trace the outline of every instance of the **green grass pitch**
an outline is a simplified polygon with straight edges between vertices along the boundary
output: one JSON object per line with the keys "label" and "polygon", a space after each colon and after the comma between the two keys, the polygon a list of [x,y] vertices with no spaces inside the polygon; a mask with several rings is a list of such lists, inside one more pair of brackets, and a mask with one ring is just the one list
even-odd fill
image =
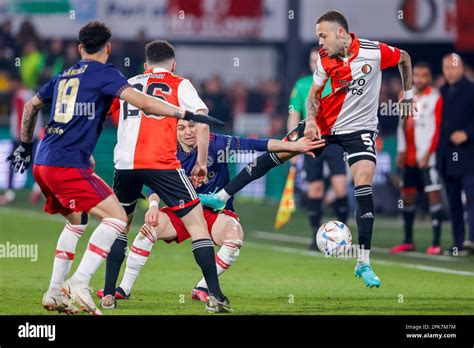
{"label": "green grass pitch", "polygon": [[[246,234],[246,241],[237,262],[221,278],[222,288],[231,301],[236,314],[262,315],[269,314],[281,315],[374,314],[470,314],[474,314],[474,257],[428,257],[422,254],[428,246],[431,236],[429,223],[416,221],[415,238],[420,252],[407,255],[388,255],[386,249],[401,240],[401,219],[376,218],[372,264],[383,283],[380,289],[367,289],[361,280],[353,277],[354,259],[331,259],[306,251],[305,243],[309,233],[303,212],[297,212],[289,225],[277,233],[272,229],[276,207],[272,205],[238,202],[236,206]],[[47,215],[38,208],[31,208],[19,203],[11,207],[0,209],[0,244],[38,244],[38,260],[32,263],[29,259],[0,258],[0,314],[29,314],[52,315],[41,307],[41,299],[48,286],[56,242],[63,225],[61,217]],[[106,311],[105,315],[162,315],[204,315],[204,304],[190,301],[190,291],[200,278],[200,272],[194,261],[189,241],[180,245],[157,242],[148,262],[138,279],[130,301],[120,301],[117,310]],[[82,256],[88,238],[96,222],[92,221],[85,236],[80,242],[73,270]],[[103,265],[90,284],[95,291],[103,286],[104,270]],[[448,248],[450,239],[449,225],[445,224],[443,235],[443,245]],[[353,220],[349,225],[356,241],[357,235]],[[137,212],[136,225],[143,217],[143,209]],[[135,227],[131,233],[131,240],[137,234]]]}

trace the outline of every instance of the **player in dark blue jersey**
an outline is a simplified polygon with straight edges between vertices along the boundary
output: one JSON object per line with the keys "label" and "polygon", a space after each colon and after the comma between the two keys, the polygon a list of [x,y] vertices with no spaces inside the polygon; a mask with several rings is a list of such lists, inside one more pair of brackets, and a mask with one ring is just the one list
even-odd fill
{"label": "player in dark blue jersey", "polygon": [[[306,153],[312,149],[324,147],[324,140],[312,141],[302,138],[296,142],[287,142],[271,139],[252,139],[211,133],[208,155],[206,180],[195,190],[199,193],[206,193],[213,192],[223,187],[229,182],[230,178],[228,165],[232,162],[248,162],[258,152],[271,151],[272,153],[285,151],[297,154]],[[168,207],[158,210],[159,198],[155,192],[149,196],[150,206],[145,216],[145,223],[141,228],[130,250],[123,279],[115,294],[116,299],[128,299],[132,288],[140,270],[144,266],[154,244],[158,240],[163,240],[169,243],[174,241],[180,243],[190,237],[184,225],[173,210]],[[226,271],[236,259],[243,243],[243,231],[238,217],[234,212],[233,201],[229,200],[223,212],[219,214],[209,209],[203,211],[213,242],[221,248],[216,255],[216,264],[218,275]],[[195,125],[190,122],[180,120],[178,124],[178,158],[187,176],[190,176],[197,160],[197,145]],[[208,302],[208,291],[206,282],[203,277],[192,291],[192,299]],[[98,295],[103,296],[100,289]],[[273,160],[278,161],[275,155]]]}
{"label": "player in dark blue jersey", "polygon": [[[36,180],[47,199],[44,210],[49,213],[60,213],[68,220],[58,241],[50,286],[43,298],[43,305],[46,309],[69,313],[74,313],[78,310],[73,304],[72,298],[85,310],[92,314],[101,314],[91,297],[88,285],[92,276],[107,256],[111,246],[119,235],[125,233],[127,218],[126,213],[108,185],[92,171],[90,160],[101,131],[104,120],[114,97],[122,99],[151,115],[165,115],[177,118],[192,119],[211,124],[213,119],[202,115],[196,115],[166,102],[139,92],[130,86],[125,77],[112,65],[106,63],[111,50],[111,31],[101,22],[90,22],[79,31],[79,51],[82,59],[73,66],[65,70],[42,87],[38,94],[26,103],[23,111],[21,137],[21,143],[7,159],[13,162],[11,166],[23,173],[30,164],[33,139],[33,132],[39,110],[47,103],[52,103],[50,120],[46,128],[46,134],[38,151],[33,172]],[[64,281],[72,265],[78,240],[85,230],[87,222],[81,219],[87,211],[101,219],[100,225],[93,232],[82,260],[71,279]]]}

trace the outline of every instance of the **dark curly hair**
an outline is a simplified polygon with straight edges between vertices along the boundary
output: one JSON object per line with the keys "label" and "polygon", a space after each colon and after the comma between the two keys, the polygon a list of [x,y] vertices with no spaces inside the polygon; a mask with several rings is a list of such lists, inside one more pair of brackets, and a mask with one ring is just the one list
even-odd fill
{"label": "dark curly hair", "polygon": [[97,21],[91,21],[80,29],[79,34],[79,40],[88,54],[93,54],[97,52],[103,48],[109,41],[112,35],[110,30],[104,23]]}

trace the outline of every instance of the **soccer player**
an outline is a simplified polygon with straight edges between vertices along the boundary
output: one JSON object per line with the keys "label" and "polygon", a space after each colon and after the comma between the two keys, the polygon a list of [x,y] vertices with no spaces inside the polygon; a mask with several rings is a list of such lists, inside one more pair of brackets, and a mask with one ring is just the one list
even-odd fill
{"label": "soccer player", "polygon": [[[354,272],[356,277],[361,277],[365,285],[371,287],[379,287],[381,282],[372,269],[370,262],[370,254],[374,215],[372,192],[371,184],[375,169],[376,155],[374,144],[378,124],[377,113],[382,70],[398,65],[401,74],[404,93],[403,99],[399,101],[400,117],[409,117],[415,108],[413,101],[411,59],[407,52],[380,42],[359,39],[354,33],[350,33],[348,23],[344,16],[336,11],[328,11],[319,18],[316,25],[316,33],[322,46],[314,74],[314,80],[307,99],[307,111],[306,122],[301,121],[296,129],[289,133],[286,138],[291,142],[303,136],[313,139],[322,137],[329,144],[336,144],[344,149],[355,184],[355,195],[357,203],[356,216],[360,253]],[[276,165],[268,156],[264,155],[258,158],[251,171],[243,170],[223,189],[213,195],[200,195],[201,201],[214,209],[221,209],[224,202],[250,182],[262,176]],[[332,94],[321,100],[321,93],[327,80],[331,79]],[[282,153],[278,155],[279,162],[292,158],[292,154]],[[314,150],[319,155],[324,149]]]}
{"label": "soccer player", "polygon": [[[16,170],[22,173],[27,169],[31,161],[34,129],[39,110],[47,103],[52,103],[51,113],[44,137],[35,160],[34,176],[47,200],[43,209],[50,214],[60,213],[66,218],[67,222],[60,236],[57,244],[50,287],[43,297],[43,306],[48,310],[70,313],[76,313],[77,309],[72,302],[77,302],[82,309],[92,314],[100,315],[101,311],[96,306],[91,296],[88,286],[91,278],[106,257],[116,238],[126,232],[127,217],[117,198],[107,184],[92,171],[90,161],[92,153],[102,130],[102,125],[114,97],[120,98],[151,115],[165,115],[179,118],[208,120],[207,116],[197,115],[158,99],[139,92],[131,86],[121,73],[112,65],[106,63],[111,51],[111,32],[102,22],[90,22],[79,31],[79,51],[82,59],[74,65],[50,80],[24,106],[21,131],[21,143],[7,159]],[[87,222],[82,218],[85,211],[99,218],[101,222],[91,235],[87,249],[76,271],[70,279],[64,281],[72,265],[78,240],[85,231]]]}
{"label": "soccer player", "polygon": [[[316,237],[316,233],[321,224],[321,218],[323,214],[322,205],[325,193],[323,170],[324,163],[326,163],[330,171],[330,177],[331,185],[335,193],[336,199],[334,203],[334,210],[338,220],[346,224],[348,213],[347,186],[346,181],[346,164],[344,160],[344,153],[343,148],[334,144],[329,144],[321,156],[316,157],[304,156],[304,168],[306,175],[305,179],[308,183],[306,205],[308,215],[311,228],[311,243],[308,248],[311,250],[317,250]],[[290,99],[290,110],[287,123],[288,131],[292,130],[297,126],[299,121],[306,118],[306,99],[314,79],[312,74],[300,78],[293,87]],[[309,62],[311,72],[315,71],[317,62],[319,55],[319,50],[315,48],[311,50]],[[328,81],[321,95],[322,99],[331,93],[331,85]],[[293,157],[291,161],[296,164],[297,157]]]}
{"label": "soccer player", "polygon": [[[167,207],[158,210],[159,195],[152,193],[148,199],[150,203],[149,208],[145,216],[145,223],[141,228],[131,247],[127,260],[125,273],[119,287],[115,291],[115,299],[128,299],[138,274],[147,261],[153,246],[157,240],[163,240],[168,243],[175,242],[180,243],[191,237],[186,227],[173,208]],[[298,142],[287,142],[271,139],[250,139],[211,133],[208,156],[208,173],[204,182],[197,188],[197,192],[205,193],[214,191],[226,185],[229,180],[229,172],[228,163],[246,158],[257,151],[289,151],[297,153],[305,153],[315,148],[324,146],[324,140],[312,141],[302,137]],[[209,209],[204,209],[203,213],[213,241],[220,249],[216,255],[215,261],[218,275],[224,273],[236,259],[243,244],[243,231],[238,218],[234,211],[233,200],[226,201],[226,206],[222,213],[216,213]],[[178,145],[177,150],[177,156],[187,176],[191,176],[198,159],[197,127],[194,123],[179,119],[177,130]],[[207,302],[209,297],[209,291],[205,278],[202,278],[192,291],[192,299]],[[97,295],[108,301],[112,301],[111,295],[99,290]]]}
{"label": "soccer player", "polygon": [[405,235],[403,243],[390,249],[390,253],[397,253],[416,250],[413,241],[413,227],[415,215],[417,192],[427,192],[432,223],[433,235],[432,245],[427,249],[426,254],[437,255],[442,253],[440,242],[441,228],[443,213],[441,201],[441,182],[436,166],[436,152],[439,140],[441,122],[442,98],[437,90],[431,87],[432,75],[431,68],[427,63],[419,62],[414,66],[413,79],[415,90],[414,100],[418,106],[418,112],[417,117],[404,119],[399,122],[397,138],[397,166],[403,170],[401,190],[403,202],[404,234]]}
{"label": "soccer player", "polygon": [[[206,305],[206,310],[213,312],[231,312],[229,302],[222,292],[219,284],[215,263],[214,246],[204,219],[200,202],[191,182],[185,174],[177,157],[177,120],[148,114],[122,100],[115,103],[110,111],[118,110],[120,114],[117,136],[118,140],[114,152],[115,175],[113,189],[128,216],[127,232],[132,221],[137,200],[142,196],[142,191],[144,184],[157,193],[164,202],[184,224],[192,237],[192,250],[196,262],[200,268],[209,287],[209,301]],[[174,74],[176,67],[175,51],[171,44],[163,40],[155,40],[145,45],[145,73],[129,78],[129,83],[135,88],[157,99],[161,99],[175,105],[187,108],[196,113],[207,114],[208,110],[189,80]],[[123,234],[113,245],[107,260],[105,295],[101,302],[102,308],[112,308],[116,305],[113,296],[120,267],[125,255],[127,239]],[[205,178],[207,171],[206,165],[209,139],[209,126],[200,124],[195,127],[199,146],[197,160],[192,170],[191,176],[193,182],[201,182]]]}

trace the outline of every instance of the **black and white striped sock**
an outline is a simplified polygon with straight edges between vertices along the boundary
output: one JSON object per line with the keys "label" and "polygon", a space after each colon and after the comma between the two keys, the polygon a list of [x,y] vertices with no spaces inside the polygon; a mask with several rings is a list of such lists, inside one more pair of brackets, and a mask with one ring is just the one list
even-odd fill
{"label": "black and white striped sock", "polygon": [[355,196],[357,204],[356,211],[356,221],[358,229],[358,238],[359,246],[362,247],[363,246],[365,250],[370,250],[371,246],[372,233],[373,229],[374,217],[374,206],[372,193],[372,189],[371,185],[359,185],[354,188],[355,192]]}

